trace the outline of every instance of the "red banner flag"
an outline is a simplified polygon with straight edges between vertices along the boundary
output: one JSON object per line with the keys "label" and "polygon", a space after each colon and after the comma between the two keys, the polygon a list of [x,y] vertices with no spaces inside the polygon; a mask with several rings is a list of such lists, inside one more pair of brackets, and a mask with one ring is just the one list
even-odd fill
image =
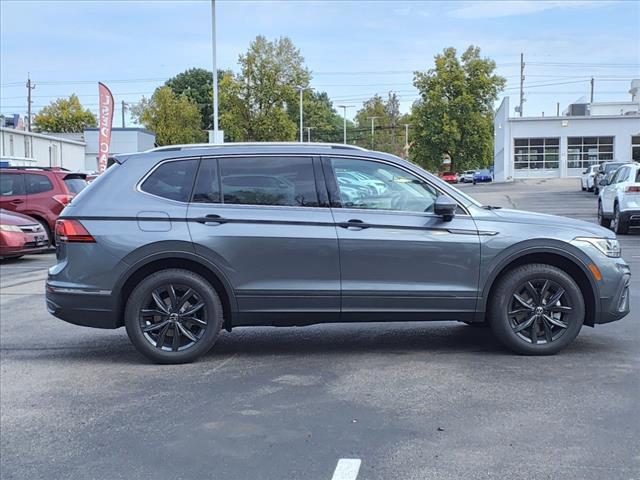
{"label": "red banner flag", "polygon": [[109,89],[103,84],[99,82],[99,141],[98,164],[98,172],[101,173],[106,169],[109,155],[109,148],[111,136],[112,125],[114,110],[114,104],[113,97]]}

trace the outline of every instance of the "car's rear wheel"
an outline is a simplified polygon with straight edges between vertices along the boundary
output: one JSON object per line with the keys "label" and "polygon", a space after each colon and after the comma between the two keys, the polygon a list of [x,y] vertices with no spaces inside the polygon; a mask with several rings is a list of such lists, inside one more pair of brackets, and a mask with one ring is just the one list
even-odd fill
{"label": "car's rear wheel", "polygon": [[598,223],[602,226],[606,228],[610,228],[611,220],[605,218],[602,206],[602,202],[598,200],[598,208],[597,213]]}
{"label": "car's rear wheel", "polygon": [[159,363],[169,364],[190,362],[209,351],[215,342],[223,323],[223,311],[220,299],[216,292],[204,278],[188,270],[176,269],[169,269],[152,274],[141,281],[135,288],[128,299],[125,312],[125,323],[127,334],[138,351],[153,361]]}
{"label": "car's rear wheel", "polygon": [[622,219],[618,204],[616,202],[614,205],[614,217],[611,223],[611,227],[616,234],[627,234],[629,229],[629,224]]}
{"label": "car's rear wheel", "polygon": [[571,343],[577,336],[583,324],[585,313],[584,299],[576,282],[564,271],[551,265],[543,264],[528,264],[516,268],[502,277],[494,290],[489,307],[489,320],[491,328],[501,343],[514,352],[530,355],[547,355],[556,353]]}

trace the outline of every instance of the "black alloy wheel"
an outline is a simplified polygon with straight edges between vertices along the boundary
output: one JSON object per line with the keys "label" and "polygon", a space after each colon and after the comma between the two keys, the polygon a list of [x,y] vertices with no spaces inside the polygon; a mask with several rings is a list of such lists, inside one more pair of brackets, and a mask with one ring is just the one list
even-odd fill
{"label": "black alloy wheel", "polygon": [[538,343],[550,343],[561,337],[566,331],[568,327],[567,314],[573,310],[563,288],[554,281],[543,279],[534,279],[521,284],[512,295],[510,309],[508,313],[510,325],[513,331],[523,340],[534,345]]}
{"label": "black alloy wheel", "polygon": [[207,327],[207,312],[205,304],[193,289],[184,285],[169,283],[155,288],[148,297],[144,308],[140,309],[140,326],[148,342],[157,349],[174,352],[188,349],[201,339]]}

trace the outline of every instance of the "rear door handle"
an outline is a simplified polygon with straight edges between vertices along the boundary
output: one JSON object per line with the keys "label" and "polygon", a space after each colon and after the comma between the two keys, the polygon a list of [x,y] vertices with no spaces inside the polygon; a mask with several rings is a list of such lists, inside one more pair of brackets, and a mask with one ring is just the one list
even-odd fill
{"label": "rear door handle", "polygon": [[338,224],[338,226],[351,230],[360,230],[371,227],[363,221],[359,219],[351,219],[346,222],[342,222]]}
{"label": "rear door handle", "polygon": [[216,214],[209,214],[204,217],[196,218],[195,220],[199,223],[210,226],[216,226],[227,222],[228,220]]}
{"label": "rear door handle", "polygon": [[10,203],[13,205],[18,205],[24,203],[24,201],[20,199],[16,199],[9,202]]}

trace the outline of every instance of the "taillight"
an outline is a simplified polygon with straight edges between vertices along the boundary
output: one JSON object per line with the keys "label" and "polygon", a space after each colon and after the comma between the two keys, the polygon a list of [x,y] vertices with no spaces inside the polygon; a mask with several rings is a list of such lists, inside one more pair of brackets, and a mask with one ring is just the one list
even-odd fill
{"label": "taillight", "polygon": [[68,205],[71,201],[73,199],[74,195],[65,194],[61,194],[59,195],[55,195],[54,194],[53,199],[62,205],[63,207]]}
{"label": "taillight", "polygon": [[627,186],[625,189],[625,193],[640,193],[640,185],[634,185],[630,186]]}
{"label": "taillight", "polygon": [[95,243],[95,240],[92,236],[79,221],[70,219],[58,219],[56,222],[56,230],[55,230],[57,241],[71,243],[71,242],[88,243]]}

